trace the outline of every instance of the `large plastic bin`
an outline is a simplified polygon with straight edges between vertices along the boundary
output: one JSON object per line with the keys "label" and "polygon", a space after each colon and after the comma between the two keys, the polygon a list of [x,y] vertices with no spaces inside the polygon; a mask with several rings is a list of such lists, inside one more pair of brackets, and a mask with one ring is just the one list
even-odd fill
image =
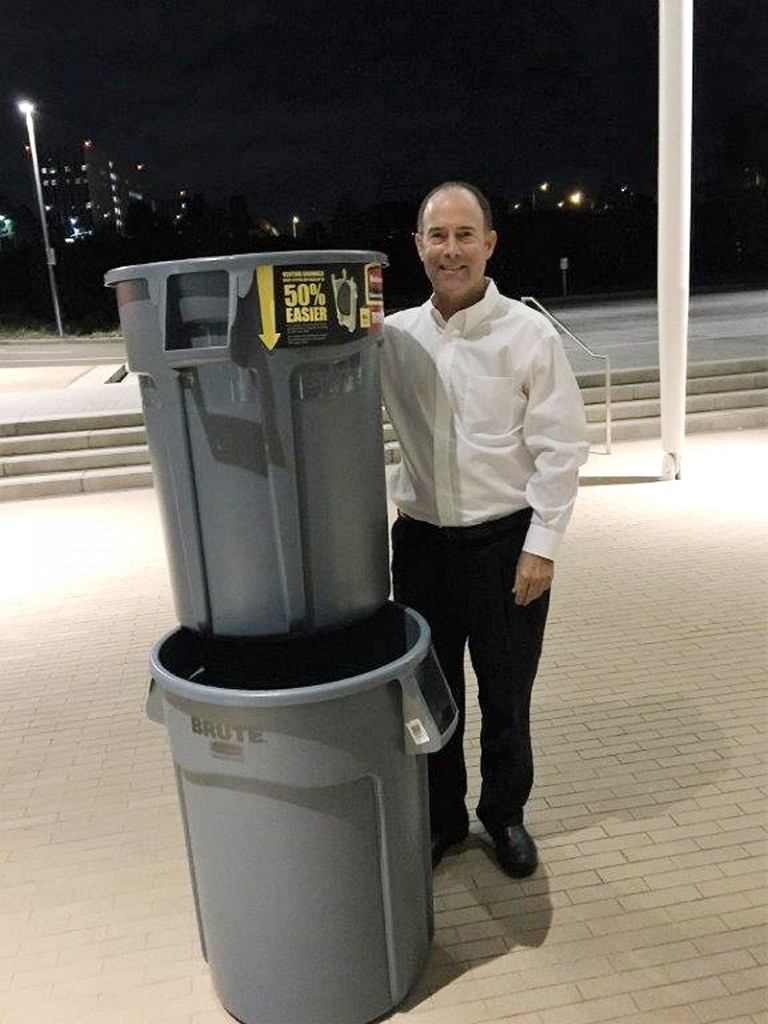
{"label": "large plastic bin", "polygon": [[430,647],[429,628],[420,614],[388,603],[366,622],[307,640],[224,642],[177,629],[158,643],[150,656],[154,684],[147,713],[166,725],[176,771],[201,941],[220,1000],[236,1018],[250,1024],[363,1024],[385,1013],[404,998],[424,963],[432,934],[432,898],[426,758],[417,755],[439,749],[455,730],[457,711]]}
{"label": "large plastic bin", "polygon": [[117,268],[106,275],[105,283],[115,287],[129,368],[139,376],[149,448],[164,529],[178,621],[187,628],[217,635],[248,636],[306,632],[337,627],[370,615],[387,600],[389,588],[385,482],[377,345],[383,332],[382,268],[387,257],[376,252],[287,252],[198,259]]}

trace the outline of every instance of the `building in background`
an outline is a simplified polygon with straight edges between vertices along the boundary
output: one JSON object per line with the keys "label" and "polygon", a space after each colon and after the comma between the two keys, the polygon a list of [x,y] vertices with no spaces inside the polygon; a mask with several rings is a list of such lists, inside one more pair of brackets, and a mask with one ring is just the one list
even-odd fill
{"label": "building in background", "polygon": [[146,165],[138,163],[124,170],[91,140],[86,140],[79,155],[76,150],[43,153],[40,169],[44,201],[51,230],[63,235],[65,241],[69,244],[107,228],[124,235],[129,202],[145,200],[145,185]]}

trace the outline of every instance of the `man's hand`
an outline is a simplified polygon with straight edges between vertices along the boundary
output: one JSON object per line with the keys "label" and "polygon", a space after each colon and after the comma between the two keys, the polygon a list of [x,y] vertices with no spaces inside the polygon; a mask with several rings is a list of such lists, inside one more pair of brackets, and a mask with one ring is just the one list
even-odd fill
{"label": "man's hand", "polygon": [[554,574],[554,562],[550,559],[523,551],[519,558],[516,569],[515,583],[513,589],[516,605],[525,606],[535,600],[551,587]]}

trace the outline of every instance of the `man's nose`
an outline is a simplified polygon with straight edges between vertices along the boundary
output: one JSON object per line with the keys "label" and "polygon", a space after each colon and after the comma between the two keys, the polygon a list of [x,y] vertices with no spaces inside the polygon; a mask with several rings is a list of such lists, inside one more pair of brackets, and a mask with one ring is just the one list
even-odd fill
{"label": "man's nose", "polygon": [[457,235],[453,232],[448,232],[445,237],[444,248],[446,255],[457,255],[460,251]]}

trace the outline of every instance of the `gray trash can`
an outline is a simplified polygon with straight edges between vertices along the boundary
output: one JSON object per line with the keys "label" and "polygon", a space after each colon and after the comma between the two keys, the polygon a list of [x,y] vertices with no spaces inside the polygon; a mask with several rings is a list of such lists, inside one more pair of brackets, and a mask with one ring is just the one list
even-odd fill
{"label": "gray trash can", "polygon": [[118,268],[106,274],[105,284],[115,287],[129,368],[139,376],[148,441],[164,528],[172,586],[179,622],[188,628],[218,635],[249,636],[304,632],[337,627],[370,615],[388,599],[389,587],[385,485],[377,345],[383,332],[382,254],[373,252],[286,252],[199,259]]}
{"label": "gray trash can", "polygon": [[429,627],[418,613],[389,602],[365,622],[303,640],[221,641],[181,629],[158,642],[151,655],[152,687],[147,713],[166,725],[175,766],[202,947],[223,1006],[245,1024],[363,1024],[387,1012],[406,996],[425,961],[433,928],[426,758],[418,755],[441,748],[455,729],[457,711],[430,647]]}

